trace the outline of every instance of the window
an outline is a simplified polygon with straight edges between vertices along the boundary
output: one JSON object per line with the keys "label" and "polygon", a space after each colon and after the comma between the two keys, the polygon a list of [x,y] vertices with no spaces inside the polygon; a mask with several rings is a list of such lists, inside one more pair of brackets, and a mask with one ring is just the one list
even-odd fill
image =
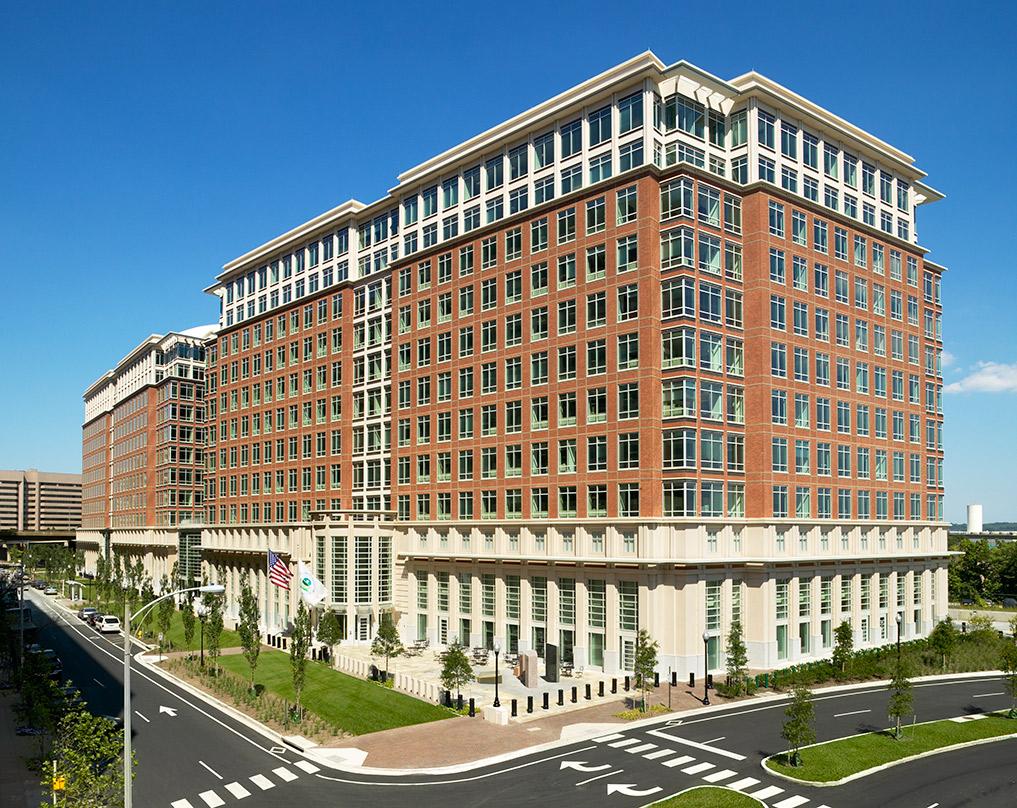
{"label": "window", "polygon": [[608,106],[589,114],[588,119],[589,126],[590,146],[591,148],[611,138],[611,107]]}
{"label": "window", "polygon": [[639,92],[621,99],[618,103],[619,115],[619,133],[622,134],[626,133],[642,126],[643,122],[643,94]]}

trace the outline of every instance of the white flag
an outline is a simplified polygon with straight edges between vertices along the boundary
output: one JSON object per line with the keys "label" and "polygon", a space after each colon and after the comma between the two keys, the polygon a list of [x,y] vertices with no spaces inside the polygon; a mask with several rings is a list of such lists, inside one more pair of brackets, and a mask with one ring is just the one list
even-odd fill
{"label": "white flag", "polygon": [[310,571],[301,560],[298,564],[299,579],[301,595],[305,602],[310,606],[314,606],[320,603],[325,599],[326,591],[324,584],[313,576],[311,575]]}

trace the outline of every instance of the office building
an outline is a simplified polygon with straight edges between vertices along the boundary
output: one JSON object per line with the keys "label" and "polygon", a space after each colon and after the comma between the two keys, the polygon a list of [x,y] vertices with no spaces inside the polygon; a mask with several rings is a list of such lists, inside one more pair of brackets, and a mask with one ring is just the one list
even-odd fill
{"label": "office building", "polygon": [[82,479],[80,475],[29,470],[0,470],[0,529],[24,531],[73,530],[80,525],[81,513]]}

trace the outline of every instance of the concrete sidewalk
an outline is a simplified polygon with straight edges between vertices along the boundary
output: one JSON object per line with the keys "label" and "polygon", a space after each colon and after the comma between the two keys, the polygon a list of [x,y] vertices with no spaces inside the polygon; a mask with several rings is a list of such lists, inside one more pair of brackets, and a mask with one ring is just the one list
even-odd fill
{"label": "concrete sidewalk", "polygon": [[43,790],[38,776],[29,771],[25,763],[26,759],[37,755],[39,747],[39,738],[31,736],[22,737],[14,735],[18,721],[13,709],[18,697],[14,690],[0,691],[0,736],[3,740],[0,744],[0,807],[5,808],[38,808],[43,799]]}

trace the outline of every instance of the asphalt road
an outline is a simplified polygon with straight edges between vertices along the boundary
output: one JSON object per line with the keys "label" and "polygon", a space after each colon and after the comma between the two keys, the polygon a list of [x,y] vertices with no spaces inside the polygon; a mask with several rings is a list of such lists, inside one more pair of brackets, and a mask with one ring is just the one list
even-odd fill
{"label": "asphalt road", "polygon": [[[164,808],[214,808],[242,801],[242,806],[412,806],[643,805],[690,787],[714,782],[757,795],[771,808],[870,808],[951,808],[970,805],[982,808],[1013,808],[1017,803],[1017,742],[1009,740],[948,753],[902,765],[840,787],[811,788],[770,777],[759,765],[762,758],[786,748],[780,736],[783,702],[749,703],[734,709],[629,729],[464,773],[435,776],[391,776],[343,773],[315,766],[295,752],[272,746],[266,739],[208,705],[136,666],[131,677],[134,706],[148,721],[135,717],[135,747],[139,763],[134,804]],[[41,632],[47,646],[57,649],[66,669],[95,711],[119,715],[122,703],[120,646],[44,603],[52,622]],[[926,721],[1007,707],[1001,680],[981,678],[915,685],[917,720]],[[885,727],[886,689],[873,687],[817,697],[815,705],[818,741]],[[159,711],[161,705],[177,711],[175,716]]]}

